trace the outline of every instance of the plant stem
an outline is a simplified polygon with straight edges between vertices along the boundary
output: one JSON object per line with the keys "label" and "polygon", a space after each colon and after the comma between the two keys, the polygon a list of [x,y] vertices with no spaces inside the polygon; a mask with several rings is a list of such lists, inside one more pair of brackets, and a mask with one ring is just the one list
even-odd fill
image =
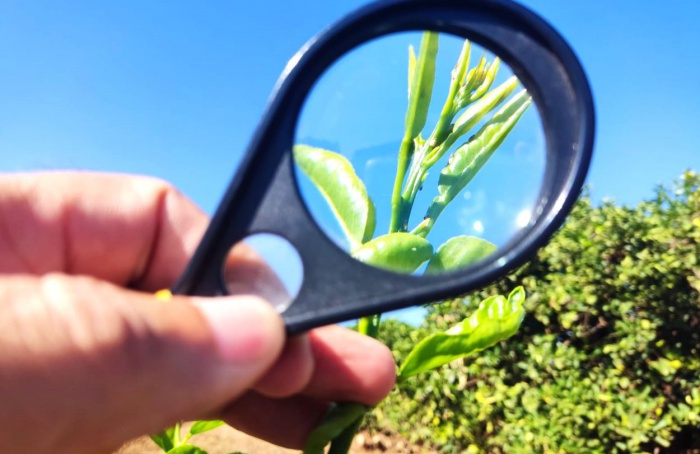
{"label": "plant stem", "polygon": [[415,145],[412,138],[404,137],[401,144],[398,157],[397,172],[395,179],[392,195],[392,209],[389,233],[393,233],[407,229],[401,219],[403,217],[402,213],[404,209],[401,195],[401,191],[410,159],[413,153]]}
{"label": "plant stem", "polygon": [[381,314],[377,314],[371,316],[360,318],[358,325],[358,332],[373,338],[376,338],[378,334],[381,316]]}
{"label": "plant stem", "polygon": [[409,73],[409,99],[406,113],[404,137],[403,137],[398,156],[397,172],[392,193],[392,209],[389,233],[406,231],[408,227],[406,223],[407,217],[406,213],[410,213],[410,207],[406,207],[401,198],[401,191],[405,177],[406,171],[412,159],[415,148],[415,139],[419,137],[427,118],[434,82],[436,66],[436,58],[438,51],[438,33],[426,31],[422,36],[419,54],[417,59],[414,63],[409,57],[409,70],[413,67],[413,74]]}
{"label": "plant stem", "polygon": [[437,219],[446,206],[444,199],[439,196],[434,199],[434,200],[429,207],[424,221],[414,228],[410,233],[426,238],[428,234],[429,234]]}
{"label": "plant stem", "polygon": [[[453,70],[449,90],[438,121],[429,138],[412,154],[411,163],[408,179],[399,199],[396,191],[401,191],[400,185],[395,180],[394,193],[392,199],[392,206],[397,207],[392,214],[391,228],[390,233],[400,230],[404,231],[408,230],[408,223],[416,195],[428,170],[434,163],[426,166],[426,158],[435,155],[437,150],[446,150],[453,144],[446,145],[442,143],[450,139],[454,117],[461,107],[457,104],[459,91],[463,84],[469,63],[470,47],[469,41],[465,41],[458,60]],[[401,184],[405,176],[405,166],[401,178]],[[457,139],[453,137],[452,142]]]}
{"label": "plant stem", "polygon": [[[353,423],[349,426],[337,437],[332,442],[328,454],[346,454],[349,450],[353,440],[364,418],[363,414]],[[371,316],[360,318],[358,325],[358,331],[362,334],[375,338],[378,336],[381,314],[377,314]]]}
{"label": "plant stem", "polygon": [[439,120],[433,132],[427,142],[429,146],[434,148],[444,141],[446,137],[451,131],[452,127],[451,123],[454,117],[460,108],[458,101],[458,95],[459,91],[462,86],[468,67],[470,55],[470,44],[468,40],[465,40],[458,60],[451,74],[451,81],[446,101],[443,106]]}
{"label": "plant stem", "polygon": [[181,422],[177,422],[174,427],[173,434],[173,443],[174,447],[178,447],[182,444],[181,437]]}
{"label": "plant stem", "polygon": [[347,454],[351,448],[352,442],[361,425],[365,415],[361,415],[357,420],[348,426],[339,436],[332,440],[328,453],[329,454]]}

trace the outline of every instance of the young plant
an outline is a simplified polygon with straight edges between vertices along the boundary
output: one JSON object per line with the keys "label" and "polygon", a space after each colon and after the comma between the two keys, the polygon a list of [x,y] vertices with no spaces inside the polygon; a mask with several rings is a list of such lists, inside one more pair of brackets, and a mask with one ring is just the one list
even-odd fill
{"label": "young plant", "polygon": [[[435,248],[428,237],[441,213],[470,182],[499,147],[531,104],[531,98],[524,89],[517,90],[520,82],[514,75],[492,89],[500,64],[499,58],[490,61],[484,56],[469,70],[471,44],[465,40],[451,76],[449,90],[438,120],[429,135],[424,136],[435,80],[438,49],[438,33],[424,32],[418,54],[409,46],[408,104],[403,137],[398,151],[397,168],[391,198],[391,213],[385,213],[389,218],[389,232],[375,236],[376,216],[375,204],[349,161],[336,152],[302,144],[294,146],[294,158],[297,165],[325,198],[348,242],[353,257],[367,264],[401,273],[417,273],[425,264],[424,273],[439,273],[467,266],[491,255],[498,247],[482,238],[463,235],[454,236]],[[525,291],[519,286],[506,297],[498,295],[484,300],[473,314],[448,331],[431,334],[416,345],[402,363],[398,373],[399,386],[410,377],[479,351],[509,337],[517,331],[524,316]],[[321,454],[330,443],[328,454],[346,454],[365,414],[372,409],[356,403],[338,403],[333,405],[322,422],[310,435],[303,452],[307,454]],[[154,441],[167,453],[207,454],[202,450],[187,444],[190,436],[218,426],[221,422],[197,422],[181,441],[179,425],[153,437]],[[435,196],[426,209],[426,216],[415,227],[408,224],[418,194],[429,172],[446,155],[450,156],[440,173]],[[358,331],[376,338],[381,319],[379,314],[359,319]]]}
{"label": "young plant", "polygon": [[[225,422],[218,420],[212,420],[210,421],[198,421],[193,424],[183,437],[181,424],[177,424],[156,435],[152,435],[151,438],[166,454],[207,454],[206,451],[194,445],[188,443],[192,436],[206,432],[222,426]],[[239,452],[233,452],[229,454],[243,454]]]}
{"label": "young plant", "polygon": [[[517,332],[525,313],[523,306],[525,293],[522,287],[518,287],[506,298],[500,295],[495,295],[481,302],[477,310],[461,322],[445,332],[438,332],[431,334],[416,344],[399,367],[397,384],[399,388],[406,380],[415,375],[432,370],[455,360],[469,356],[502,341]],[[310,435],[303,450],[303,454],[323,454],[326,446],[330,444],[328,454],[344,454],[348,452],[355,435],[361,425],[364,415],[372,409],[356,403],[339,403],[333,405],[322,422]],[[372,326],[372,322],[368,322],[366,326]]]}
{"label": "young plant", "polygon": [[[404,133],[398,153],[397,168],[393,189],[388,233],[375,237],[376,210],[363,182],[345,157],[332,151],[300,144],[294,147],[295,163],[325,198],[346,237],[353,257],[367,264],[401,273],[416,273],[425,265],[424,274],[439,273],[467,266],[491,255],[498,247],[482,238],[463,235],[454,236],[436,248],[427,238],[444,209],[468,185],[506,138],[531,103],[531,98],[523,88],[516,92],[520,82],[514,75],[492,89],[500,64],[498,57],[490,62],[483,55],[476,66],[469,69],[471,44],[465,41],[452,73],[448,93],[437,122],[425,139],[424,133],[435,80],[438,39],[438,33],[424,32],[417,57],[411,46],[409,52],[408,107],[406,112]],[[484,300],[472,315],[445,332],[433,333],[418,343],[403,361],[398,373],[399,386],[411,376],[431,370],[484,349],[514,334],[523,320],[525,294],[522,287],[517,287],[507,298],[497,295]],[[321,454],[330,443],[328,454],[342,454],[347,452],[368,408],[355,403],[340,403],[333,406],[322,423],[312,432],[304,449],[304,454]],[[414,227],[409,222],[418,192],[423,186],[429,172],[447,153],[451,153],[439,176],[436,194],[426,211],[426,216]],[[376,338],[380,323],[380,314],[359,320],[358,331]]]}

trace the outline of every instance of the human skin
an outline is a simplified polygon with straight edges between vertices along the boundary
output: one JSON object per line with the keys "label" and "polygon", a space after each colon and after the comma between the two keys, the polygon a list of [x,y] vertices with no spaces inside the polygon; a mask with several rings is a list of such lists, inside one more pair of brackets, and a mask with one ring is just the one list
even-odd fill
{"label": "human skin", "polygon": [[395,365],[388,349],[374,340],[332,325],[287,340],[281,318],[263,298],[272,299],[280,283],[255,253],[238,248],[228,262],[226,275],[241,280],[234,286],[238,295],[216,298],[174,297],[170,302],[157,301],[152,292],[170,287],[185,267],[208,223],[207,216],[171,186],[155,179],[120,174],[56,173],[0,175],[0,414],[0,446],[9,453],[107,453],[133,437],[160,430],[180,420],[219,418],[246,432],[282,446],[299,448],[333,401],[352,401],[373,405],[383,399],[395,383]]}

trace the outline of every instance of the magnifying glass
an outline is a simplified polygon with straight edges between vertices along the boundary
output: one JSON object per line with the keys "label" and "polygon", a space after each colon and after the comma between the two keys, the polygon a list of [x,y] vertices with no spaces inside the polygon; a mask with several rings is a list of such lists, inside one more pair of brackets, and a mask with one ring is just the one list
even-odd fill
{"label": "magnifying glass", "polygon": [[200,244],[172,293],[209,296],[229,294],[225,264],[231,248],[252,235],[265,234],[280,237],[298,253],[304,275],[295,297],[276,303],[290,335],[318,326],[449,298],[483,287],[527,261],[563,222],[578,196],[590,163],[594,136],[594,110],[589,85],[578,59],[560,35],[538,16],[523,7],[506,0],[391,0],[374,3],[348,16],[313,39],[291,59],[278,82],[266,112]]}

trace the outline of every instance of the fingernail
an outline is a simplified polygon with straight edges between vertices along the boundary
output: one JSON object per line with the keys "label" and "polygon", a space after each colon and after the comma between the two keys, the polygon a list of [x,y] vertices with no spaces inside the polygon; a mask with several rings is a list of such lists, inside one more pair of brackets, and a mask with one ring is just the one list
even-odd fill
{"label": "fingernail", "polygon": [[[282,348],[285,336],[283,324],[281,318],[268,302],[254,296],[236,296],[234,297],[204,298],[193,298],[193,302],[199,309],[210,326],[212,335],[215,341],[222,360],[236,368],[238,372],[253,372],[259,368],[266,368],[276,359]],[[250,371],[242,371],[241,367],[253,369]]]}

